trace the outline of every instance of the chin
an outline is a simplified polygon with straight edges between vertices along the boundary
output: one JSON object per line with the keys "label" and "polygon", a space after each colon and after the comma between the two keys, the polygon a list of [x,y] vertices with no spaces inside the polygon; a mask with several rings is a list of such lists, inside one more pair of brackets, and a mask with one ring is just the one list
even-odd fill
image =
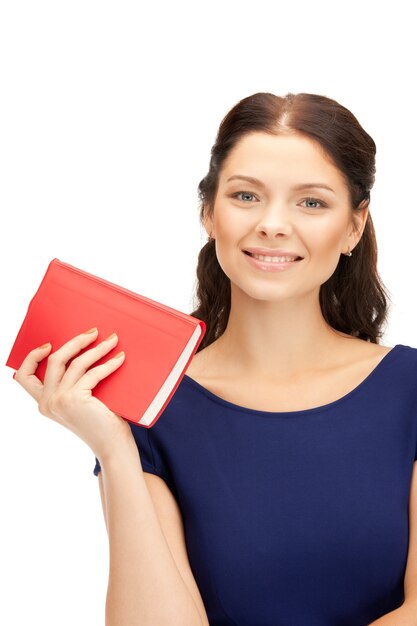
{"label": "chin", "polygon": [[282,285],[263,285],[259,283],[255,285],[243,284],[242,281],[235,283],[231,279],[231,288],[232,292],[239,292],[240,296],[267,302],[281,302],[300,294],[294,294],[287,286],[283,287]]}

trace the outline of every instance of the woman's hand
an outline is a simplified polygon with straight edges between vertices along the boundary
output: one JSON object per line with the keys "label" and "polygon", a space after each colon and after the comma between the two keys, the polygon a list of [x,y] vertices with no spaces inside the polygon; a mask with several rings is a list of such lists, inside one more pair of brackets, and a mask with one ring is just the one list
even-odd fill
{"label": "woman's hand", "polygon": [[73,338],[49,356],[43,384],[35,374],[38,363],[46,357],[52,348],[50,343],[30,351],[13,377],[37,401],[40,413],[61,424],[72,431],[88,445],[99,460],[106,458],[114,448],[116,443],[134,440],[128,422],[113,412],[103,403],[92,395],[91,391],[99,382],[117,369],[123,364],[125,356],[123,351],[103,364],[88,369],[117,345],[118,338],[115,334],[73,359],[67,368],[67,362],[96,339],[99,331],[95,328]]}

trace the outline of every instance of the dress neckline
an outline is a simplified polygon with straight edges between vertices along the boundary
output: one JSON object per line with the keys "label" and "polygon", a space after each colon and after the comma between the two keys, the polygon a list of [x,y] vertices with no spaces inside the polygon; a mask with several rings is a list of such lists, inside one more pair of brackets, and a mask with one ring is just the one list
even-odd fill
{"label": "dress neckline", "polygon": [[206,396],[211,400],[232,410],[250,414],[252,415],[276,417],[283,416],[302,416],[308,414],[326,411],[334,408],[338,408],[340,404],[349,400],[362,390],[381,372],[400,350],[405,347],[403,344],[395,344],[383,357],[371,371],[358,385],[338,399],[320,406],[300,410],[290,411],[268,411],[249,408],[231,402],[215,394],[192,378],[188,375],[184,374],[183,379],[187,384]]}

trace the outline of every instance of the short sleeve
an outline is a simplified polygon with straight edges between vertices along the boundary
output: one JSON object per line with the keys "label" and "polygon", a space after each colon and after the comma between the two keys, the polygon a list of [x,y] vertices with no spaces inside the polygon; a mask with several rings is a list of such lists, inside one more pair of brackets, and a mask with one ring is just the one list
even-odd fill
{"label": "short sleeve", "polygon": [[[156,461],[154,451],[151,444],[149,429],[129,422],[139,453],[142,467],[144,472],[148,472],[160,476],[161,478],[165,478],[163,470],[158,465]],[[96,477],[98,474],[101,470],[99,459],[95,456],[95,466],[93,472]]]}

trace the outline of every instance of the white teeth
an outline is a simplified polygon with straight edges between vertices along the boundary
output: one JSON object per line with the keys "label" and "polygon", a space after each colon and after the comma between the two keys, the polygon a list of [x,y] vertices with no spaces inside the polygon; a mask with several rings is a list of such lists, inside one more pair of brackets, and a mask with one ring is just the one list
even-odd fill
{"label": "white teeth", "polygon": [[250,255],[259,260],[266,262],[280,263],[285,262],[291,262],[295,261],[295,258],[291,257],[284,257],[258,255],[250,253],[252,254]]}

